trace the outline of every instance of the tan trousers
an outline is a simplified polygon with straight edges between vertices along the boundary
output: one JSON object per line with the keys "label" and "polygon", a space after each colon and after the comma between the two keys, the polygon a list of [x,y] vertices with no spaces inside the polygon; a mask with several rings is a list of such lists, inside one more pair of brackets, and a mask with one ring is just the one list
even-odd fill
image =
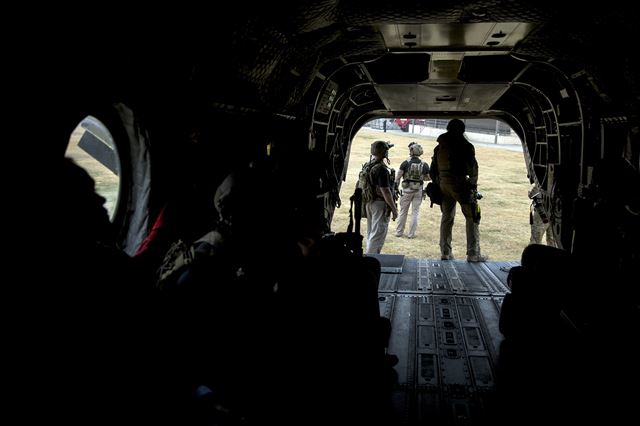
{"label": "tan trousers", "polygon": [[441,178],[440,187],[443,194],[441,209],[442,214],[440,232],[440,247],[442,256],[448,256],[452,254],[452,231],[456,210],[456,202],[460,203],[463,214],[465,217],[465,224],[467,244],[467,256],[472,256],[481,255],[480,246],[479,227],[473,220],[473,205],[470,198],[471,194],[467,183],[463,179],[451,178]]}
{"label": "tan trousers", "polygon": [[533,222],[531,225],[531,233],[530,244],[542,244],[542,238],[546,233],[546,244],[549,246],[555,247],[556,245],[552,227],[551,226],[551,221],[545,224],[539,214],[535,210],[534,208],[531,208],[531,212],[533,220]]}
{"label": "tan trousers", "polygon": [[366,254],[378,254],[380,253],[387,235],[389,220],[389,216],[386,215],[386,201],[373,201],[366,204],[367,224],[367,243]]}
{"label": "tan trousers", "polygon": [[403,236],[404,231],[407,220],[410,205],[412,210],[411,215],[411,223],[407,237],[411,238],[415,238],[417,230],[419,214],[419,210],[423,200],[422,197],[422,189],[410,191],[404,190],[399,202],[400,206],[400,210],[397,221],[396,236]]}

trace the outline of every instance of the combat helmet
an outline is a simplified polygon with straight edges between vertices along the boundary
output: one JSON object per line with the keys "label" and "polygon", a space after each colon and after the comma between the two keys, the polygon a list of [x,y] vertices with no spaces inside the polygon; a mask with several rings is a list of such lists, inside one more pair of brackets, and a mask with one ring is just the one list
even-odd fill
{"label": "combat helmet", "polygon": [[379,140],[374,142],[371,145],[371,155],[381,155],[386,156],[387,153],[390,148],[394,146],[394,145],[386,141],[383,141]]}
{"label": "combat helmet", "polygon": [[465,128],[466,128],[465,124],[462,120],[458,119],[451,119],[447,125],[446,130],[452,133],[462,134],[465,132]]}
{"label": "combat helmet", "polygon": [[424,152],[424,151],[421,145],[417,144],[419,143],[412,142],[409,146],[410,154],[412,156],[421,156]]}

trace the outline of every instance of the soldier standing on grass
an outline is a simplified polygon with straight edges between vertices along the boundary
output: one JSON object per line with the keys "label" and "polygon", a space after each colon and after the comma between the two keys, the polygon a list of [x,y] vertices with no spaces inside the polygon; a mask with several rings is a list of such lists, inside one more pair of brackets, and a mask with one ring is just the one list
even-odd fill
{"label": "soldier standing on grass", "polygon": [[384,161],[386,158],[388,162],[388,150],[392,145],[384,141],[375,141],[371,146],[371,153],[374,157],[372,166],[369,170],[367,178],[373,190],[371,199],[366,201],[365,205],[367,221],[367,246],[366,253],[371,254],[375,254],[380,253],[387,234],[389,221],[389,212],[395,222],[398,214],[391,187],[392,183],[390,176],[390,171]]}
{"label": "soldier standing on grass", "polygon": [[415,238],[417,230],[420,206],[423,200],[423,181],[430,180],[429,173],[430,169],[428,163],[421,160],[420,157],[423,153],[423,147],[415,142],[409,143],[410,158],[402,163],[395,179],[396,188],[398,186],[402,177],[402,195],[400,199],[400,211],[395,236],[400,237],[403,235],[408,215],[409,206],[412,206],[412,216],[410,228],[407,237],[411,239]]}
{"label": "soldier standing on grass", "polygon": [[456,202],[460,203],[466,224],[467,262],[483,262],[488,259],[480,253],[479,225],[474,218],[474,210],[476,206],[476,201],[474,195],[477,191],[478,171],[478,164],[476,160],[474,147],[464,136],[465,126],[464,121],[457,119],[452,119],[447,126],[447,132],[440,135],[437,139],[438,144],[434,150],[430,174],[434,182],[438,183],[443,195],[441,207],[440,247],[442,260],[452,260],[452,230],[454,222]]}
{"label": "soldier standing on grass", "polygon": [[540,197],[540,187],[534,183],[528,192],[528,196],[532,201],[530,209],[530,217],[531,233],[530,244],[542,244],[542,238],[546,233],[546,245],[554,247],[556,246],[555,240],[549,219],[541,208],[542,208]]}

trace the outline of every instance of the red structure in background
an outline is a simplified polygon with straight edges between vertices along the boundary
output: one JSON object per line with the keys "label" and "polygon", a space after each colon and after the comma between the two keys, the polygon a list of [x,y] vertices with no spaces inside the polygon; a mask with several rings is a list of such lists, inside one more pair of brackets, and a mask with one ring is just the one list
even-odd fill
{"label": "red structure in background", "polygon": [[409,128],[410,119],[406,118],[397,118],[393,120],[400,128],[403,132],[408,132]]}

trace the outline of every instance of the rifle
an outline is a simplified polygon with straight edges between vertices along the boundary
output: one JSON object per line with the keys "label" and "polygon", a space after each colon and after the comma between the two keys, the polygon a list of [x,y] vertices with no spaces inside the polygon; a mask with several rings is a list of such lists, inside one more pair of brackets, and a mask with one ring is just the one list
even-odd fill
{"label": "rifle", "polygon": [[482,199],[483,197],[482,193],[478,192],[477,189],[472,189],[472,206],[473,208],[472,215],[474,223],[475,223],[479,224],[481,219],[481,209],[478,200]]}
{"label": "rifle", "polygon": [[339,233],[327,238],[323,237],[320,248],[329,248],[328,253],[347,254],[354,255],[360,258],[363,254],[361,229],[362,207],[362,188],[356,187],[354,193],[350,198],[349,223],[346,233]]}
{"label": "rifle", "polygon": [[398,200],[401,194],[398,184],[395,179],[396,177],[396,173],[395,169],[391,168],[390,171],[390,179],[392,183],[392,194],[394,203],[396,207],[397,210],[398,208]]}
{"label": "rifle", "polygon": [[362,189],[358,187],[354,190],[354,194],[350,198],[349,222],[347,230],[347,233],[352,233],[354,230],[354,222],[355,224],[355,233],[360,235],[361,231],[362,207]]}
{"label": "rifle", "polygon": [[532,203],[533,208],[540,217],[543,223],[548,223],[549,219],[544,208],[544,206],[541,199],[541,195],[539,191],[538,193],[531,195]]}

